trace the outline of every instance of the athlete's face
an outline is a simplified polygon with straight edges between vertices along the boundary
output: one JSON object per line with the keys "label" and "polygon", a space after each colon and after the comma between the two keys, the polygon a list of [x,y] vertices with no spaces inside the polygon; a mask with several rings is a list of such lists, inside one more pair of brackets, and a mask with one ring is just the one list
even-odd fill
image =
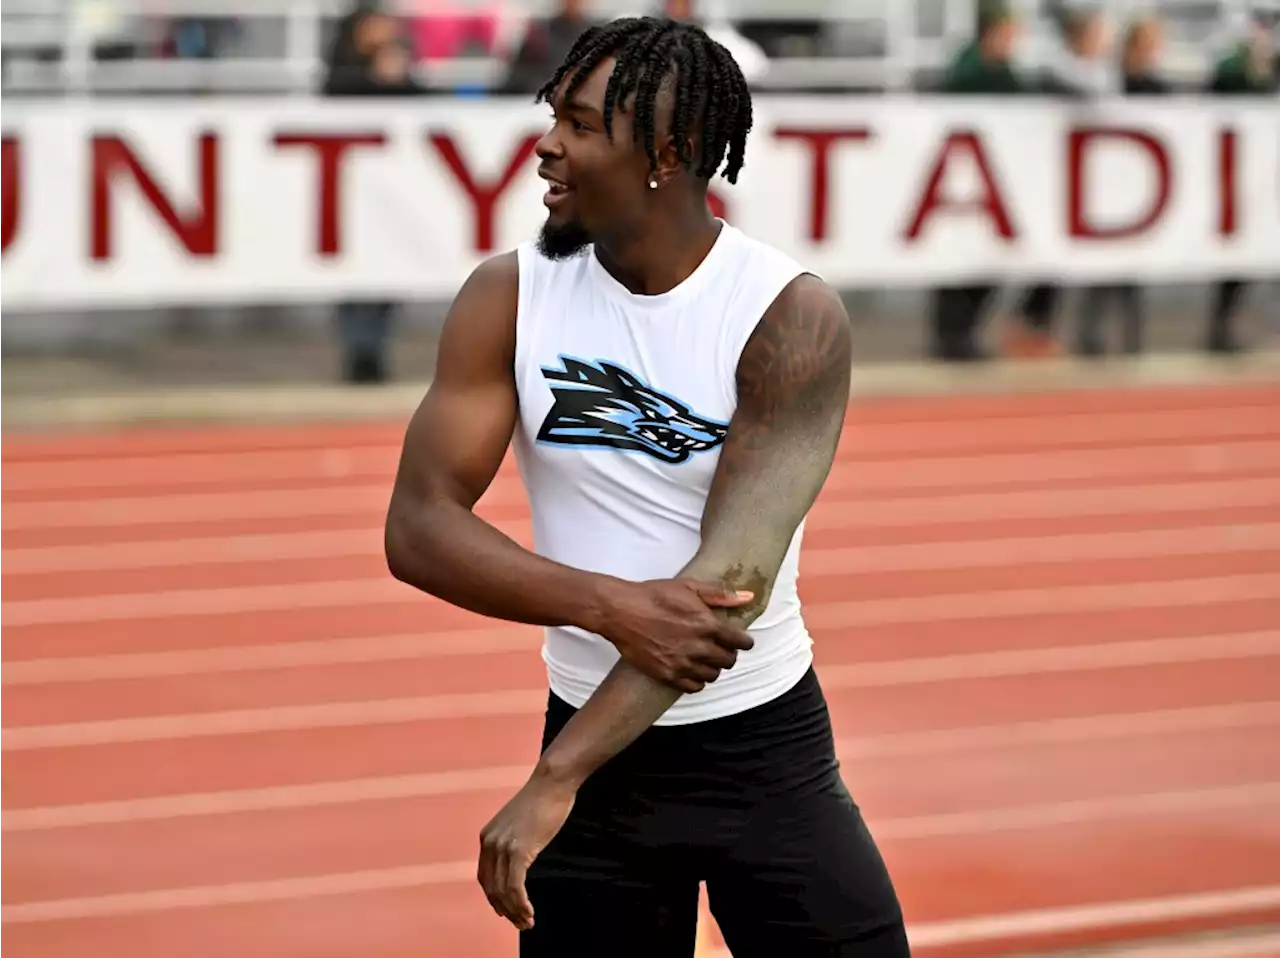
{"label": "athlete's face", "polygon": [[[572,72],[551,99],[552,126],[535,147],[540,160],[539,172],[549,187],[543,199],[550,212],[542,231],[541,246],[545,254],[557,259],[574,255],[593,242],[623,236],[640,221],[650,200],[648,183],[651,174],[647,154],[635,136],[633,126],[634,109],[631,97],[616,107],[611,118],[612,136],[605,134],[604,115],[605,92],[616,61],[609,57],[578,87],[570,101],[563,96]],[[668,110],[656,109],[655,122],[665,122]]]}

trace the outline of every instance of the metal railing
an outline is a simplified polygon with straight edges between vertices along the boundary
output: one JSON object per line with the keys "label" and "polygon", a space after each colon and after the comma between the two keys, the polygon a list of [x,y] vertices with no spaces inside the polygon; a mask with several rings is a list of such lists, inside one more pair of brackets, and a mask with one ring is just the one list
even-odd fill
{"label": "metal railing", "polygon": [[[311,95],[322,79],[328,31],[350,6],[350,0],[4,0],[0,38],[5,49],[4,86],[5,95],[63,95],[184,92]],[[699,13],[710,22],[811,21],[821,24],[820,49],[771,57],[768,70],[754,82],[761,88],[849,87],[908,88],[917,72],[939,68],[972,30],[975,0],[700,0]],[[488,89],[500,82],[528,21],[555,12],[556,0],[469,0],[475,11],[494,17],[500,34],[496,49],[485,55],[419,62],[419,79],[434,87]],[[1280,0],[1164,0],[1157,10],[1171,22],[1168,71],[1190,79],[1198,75],[1249,9],[1269,6],[1280,13]],[[238,38],[211,59],[161,54],[166,27],[175,21],[195,19],[241,25]],[[648,11],[660,7],[651,0],[593,0],[588,9],[599,18]],[[1013,0],[1030,27],[1032,44],[1049,32],[1046,0]],[[386,5],[407,17],[430,17],[439,6],[431,0],[399,0]],[[1120,22],[1141,8],[1132,0],[1110,0],[1104,6]],[[115,44],[117,56],[102,51]]]}

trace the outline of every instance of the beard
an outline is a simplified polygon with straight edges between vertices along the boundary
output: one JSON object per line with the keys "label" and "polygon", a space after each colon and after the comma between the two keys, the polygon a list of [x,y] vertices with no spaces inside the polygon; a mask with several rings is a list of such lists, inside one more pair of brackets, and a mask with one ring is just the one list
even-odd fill
{"label": "beard", "polygon": [[538,241],[539,252],[550,260],[565,260],[581,254],[594,241],[581,223],[575,220],[557,224],[548,219],[542,227]]}

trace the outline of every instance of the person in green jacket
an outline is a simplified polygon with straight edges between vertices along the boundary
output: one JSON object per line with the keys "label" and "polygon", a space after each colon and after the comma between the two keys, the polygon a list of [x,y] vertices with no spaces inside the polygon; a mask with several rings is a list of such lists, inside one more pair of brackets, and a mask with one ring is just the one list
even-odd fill
{"label": "person in green jacket", "polygon": [[1021,78],[1012,66],[1013,50],[1017,37],[1019,25],[1008,8],[1001,2],[984,2],[979,5],[976,37],[961,49],[949,66],[943,82],[943,91],[954,94],[1017,94],[1033,92],[1032,87]]}
{"label": "person in green jacket", "polygon": [[[1208,93],[1221,96],[1275,96],[1280,91],[1271,28],[1261,17],[1255,17],[1250,24],[1248,35],[1219,60],[1207,88]],[[1234,321],[1248,286],[1243,280],[1229,279],[1214,284],[1211,294],[1210,311],[1204,349],[1214,353],[1227,354],[1239,352],[1242,347],[1237,334]]]}
{"label": "person in green jacket", "polygon": [[1220,95],[1274,95],[1280,91],[1276,70],[1275,51],[1270,26],[1260,17],[1256,17],[1251,23],[1248,35],[1234,46],[1217,62],[1209,88],[1209,92]]}
{"label": "person in green jacket", "polygon": [[[1012,62],[1019,24],[1006,4],[997,0],[986,0],[979,5],[976,38],[959,50],[942,79],[939,92],[951,95],[996,96],[1037,94],[1041,92],[1038,82],[1022,76]],[[932,308],[932,356],[947,361],[968,361],[986,358],[976,339],[981,316],[998,288],[992,284],[940,288],[934,293]],[[1040,284],[1027,291],[1016,308],[1019,319],[1012,325],[1010,352],[1026,356],[1051,354],[1056,348],[1049,332],[1060,294],[1054,286]]]}

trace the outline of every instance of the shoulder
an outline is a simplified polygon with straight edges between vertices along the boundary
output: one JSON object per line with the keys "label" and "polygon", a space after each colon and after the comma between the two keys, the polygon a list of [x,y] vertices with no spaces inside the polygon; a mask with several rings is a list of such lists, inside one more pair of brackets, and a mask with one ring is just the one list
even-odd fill
{"label": "shoulder", "polygon": [[742,352],[738,366],[739,395],[771,386],[801,388],[811,385],[821,388],[834,388],[848,381],[852,359],[852,337],[850,320],[838,292],[829,284],[811,273],[802,273],[789,282],[765,312]]}
{"label": "shoulder", "polygon": [[519,300],[519,254],[513,250],[484,259],[474,268],[457,292],[444,323],[438,353],[451,363],[464,362],[469,365],[492,357],[505,362],[514,355],[515,329]]}
{"label": "shoulder", "polygon": [[470,314],[478,310],[491,316],[497,314],[514,321],[517,307],[520,281],[520,255],[516,249],[486,258],[474,267],[456,294],[449,318],[459,314]]}
{"label": "shoulder", "polygon": [[760,326],[785,336],[803,335],[816,328],[824,329],[833,334],[848,334],[850,322],[841,297],[835,288],[812,272],[803,271],[794,277],[781,291],[761,318]]}
{"label": "shoulder", "polygon": [[512,249],[483,259],[471,272],[463,287],[482,290],[518,288],[521,255],[518,249]]}

